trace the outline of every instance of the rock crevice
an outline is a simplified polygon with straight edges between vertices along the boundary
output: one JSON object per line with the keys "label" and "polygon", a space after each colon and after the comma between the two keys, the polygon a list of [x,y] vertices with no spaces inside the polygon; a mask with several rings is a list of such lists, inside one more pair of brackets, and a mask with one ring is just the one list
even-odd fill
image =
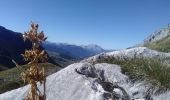
{"label": "rock crevice", "polygon": [[[104,71],[102,70],[98,70],[93,66],[84,66],[86,67],[76,68],[75,71],[76,72],[81,75],[83,75],[87,78],[94,78],[93,82],[91,83],[92,87],[93,90],[95,91],[99,91],[101,90],[97,87],[101,86],[104,91],[103,94],[103,99],[106,100],[131,100],[131,99],[128,93],[120,86],[115,82],[111,82],[107,79],[106,78],[104,75]],[[117,89],[121,91],[121,94],[116,92],[115,90]]]}

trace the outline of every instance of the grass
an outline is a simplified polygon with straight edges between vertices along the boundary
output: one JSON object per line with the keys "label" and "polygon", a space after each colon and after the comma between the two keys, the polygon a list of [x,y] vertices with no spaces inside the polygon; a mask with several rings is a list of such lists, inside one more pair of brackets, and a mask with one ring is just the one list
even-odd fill
{"label": "grass", "polygon": [[152,49],[163,52],[170,52],[170,36],[166,36],[168,37],[165,37],[157,41],[146,44],[144,46],[149,48]]}
{"label": "grass", "polygon": [[[19,69],[15,67],[14,68],[3,71],[0,72],[0,93],[3,93],[10,90],[18,88],[27,84],[24,84],[20,77],[21,71],[22,70],[26,70],[24,69],[28,68],[28,65],[24,65],[20,67],[19,68]],[[50,63],[41,63],[40,65],[39,63],[40,67],[44,67],[47,75],[49,75],[61,69],[61,68],[54,65]]]}
{"label": "grass", "polygon": [[158,89],[157,92],[163,92],[167,90],[170,90],[170,67],[168,65],[164,64],[162,60],[161,59],[147,58],[142,57],[130,58],[119,58],[110,57],[103,59],[97,62],[102,63],[107,63],[116,64],[121,66],[122,70],[123,73],[129,76],[132,81],[133,82],[138,81],[142,81],[144,80],[150,82],[154,87]]}

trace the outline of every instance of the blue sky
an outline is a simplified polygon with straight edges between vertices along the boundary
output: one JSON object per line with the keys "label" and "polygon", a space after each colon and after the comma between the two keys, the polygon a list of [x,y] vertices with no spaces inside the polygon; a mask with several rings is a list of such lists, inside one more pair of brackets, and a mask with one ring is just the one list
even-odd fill
{"label": "blue sky", "polygon": [[40,24],[40,30],[44,31],[48,37],[48,40],[54,42],[61,42],[81,45],[82,44],[97,44],[105,48],[110,49],[119,49],[129,47],[141,42],[145,38],[151,33],[164,27],[170,22],[170,13],[169,8],[170,0],[0,0],[0,25],[12,30],[19,32],[27,31],[30,23],[33,22]]}

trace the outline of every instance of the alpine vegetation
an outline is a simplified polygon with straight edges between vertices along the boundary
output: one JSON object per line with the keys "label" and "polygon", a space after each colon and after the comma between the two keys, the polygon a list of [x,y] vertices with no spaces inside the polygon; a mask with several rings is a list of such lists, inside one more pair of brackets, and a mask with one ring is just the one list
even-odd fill
{"label": "alpine vegetation", "polygon": [[148,49],[144,47],[137,47],[135,48],[127,49],[120,51],[115,51],[108,53],[104,53],[90,58],[83,61],[82,62],[88,61],[89,62],[94,64],[101,63],[105,63],[116,64],[121,66],[122,72],[130,78],[132,82],[141,81],[145,81],[149,84],[152,84],[152,90],[156,91],[154,92],[156,93],[167,92],[165,91],[170,90],[170,76],[169,71],[170,73],[169,60],[169,53],[157,52],[158,51]]}
{"label": "alpine vegetation", "polygon": [[[43,32],[38,32],[38,24],[31,24],[31,29],[27,32],[25,32],[23,36],[24,40],[28,39],[29,40],[32,42],[32,48],[30,50],[26,50],[24,54],[22,54],[23,57],[25,61],[28,61],[29,68],[25,70],[25,71],[21,73],[21,77],[23,81],[28,83],[32,86],[31,87],[28,94],[24,99],[25,100],[45,100],[46,96],[45,94],[45,89],[46,77],[44,73],[44,68],[40,69],[38,63],[39,62],[47,62],[48,58],[47,59],[47,54],[45,54],[45,51],[43,51],[39,50],[39,46],[42,42],[46,40],[47,38],[45,37]],[[37,82],[40,82],[40,84],[43,84],[44,92],[44,93],[41,93],[37,87]]]}

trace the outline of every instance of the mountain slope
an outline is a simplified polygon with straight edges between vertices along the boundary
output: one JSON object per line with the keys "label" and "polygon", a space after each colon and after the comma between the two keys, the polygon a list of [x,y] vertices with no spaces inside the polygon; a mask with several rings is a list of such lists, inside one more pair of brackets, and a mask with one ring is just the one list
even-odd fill
{"label": "mountain slope", "polygon": [[[10,91],[10,90],[18,88],[24,85],[23,81],[21,79],[20,75],[23,69],[24,71],[27,67],[28,69],[28,65],[24,65],[22,66],[18,67],[20,68],[16,67],[3,71],[0,71],[0,94],[6,92],[6,91]],[[40,63],[39,65],[40,67],[44,67],[46,72],[46,75],[51,75],[51,74],[56,72],[60,70],[62,68],[60,67],[50,63]]]}
{"label": "mountain slope", "polygon": [[91,44],[87,45],[81,45],[81,47],[93,53],[93,56],[95,53],[95,55],[100,53],[109,51],[110,50],[106,50],[95,44]]}
{"label": "mountain slope", "polygon": [[155,32],[145,39],[143,44],[147,44],[150,43],[155,42],[162,39],[163,38],[164,38],[170,35],[170,24],[168,24],[168,26],[164,28],[160,29],[160,30]]}
{"label": "mountain slope", "polygon": [[80,46],[64,43],[56,43],[48,42],[44,42],[42,45],[45,50],[46,50],[49,55],[54,61],[59,63],[60,65],[65,66],[66,66],[76,61],[79,61],[85,58],[96,55],[97,54],[104,52],[108,52],[108,50],[104,50],[104,49],[97,45],[84,45]]}
{"label": "mountain slope", "polygon": [[84,46],[86,45],[80,46],[74,45],[63,43],[55,43],[45,42],[44,44],[43,42],[43,47],[48,51],[54,52],[58,53],[65,58],[74,59],[82,59],[88,57],[93,56],[100,53],[105,52],[107,51],[105,50],[99,46],[97,45],[90,45]]}
{"label": "mountain slope", "polygon": [[[24,41],[21,33],[15,32],[12,31],[5,28],[1,26],[0,27],[0,71],[3,70],[10,68],[15,67],[15,65],[12,61],[12,59],[16,61],[19,65],[23,65],[27,63],[23,60],[23,59],[21,55],[26,49],[30,49],[32,46],[31,42],[27,40],[25,41]],[[49,58],[48,62],[58,65],[56,62],[54,62],[49,56]],[[43,48],[41,47],[39,48],[43,50]]]}
{"label": "mountain slope", "polygon": [[24,61],[22,60],[21,53],[23,53],[25,49],[27,49],[31,48],[31,43],[28,41],[24,42],[22,38],[22,34],[15,32],[12,31],[4,28],[5,27],[0,26],[0,64],[5,66],[9,68],[16,66],[12,63],[11,59],[14,59],[17,63],[22,64],[24,64]]}
{"label": "mountain slope", "polygon": [[148,48],[159,51],[164,52],[170,52],[170,24],[168,24],[168,26],[159,30],[160,31],[155,32],[152,34],[147,38],[146,38],[142,44],[142,46],[148,47]]}
{"label": "mountain slope", "polygon": [[[14,32],[5,28],[1,26],[0,27],[0,71],[3,70],[5,70],[11,68],[15,66],[15,64],[13,64],[11,60],[14,59],[17,63],[21,65],[26,64],[23,60],[22,56],[21,55],[26,49],[30,49],[31,47],[32,46],[30,41],[24,41],[22,37],[22,34],[17,32]],[[54,64],[58,65],[58,64],[64,67],[78,60],[83,59],[83,58],[92,56],[105,51],[100,47],[96,45],[94,47],[84,46],[84,47],[73,45],[61,43],[59,44],[47,42],[46,42],[41,45],[40,49],[45,50],[47,51],[49,58],[49,62]]]}
{"label": "mountain slope", "polygon": [[144,45],[144,46],[149,48],[155,50],[163,52],[170,52],[170,36],[169,35],[157,41],[150,43]]}

